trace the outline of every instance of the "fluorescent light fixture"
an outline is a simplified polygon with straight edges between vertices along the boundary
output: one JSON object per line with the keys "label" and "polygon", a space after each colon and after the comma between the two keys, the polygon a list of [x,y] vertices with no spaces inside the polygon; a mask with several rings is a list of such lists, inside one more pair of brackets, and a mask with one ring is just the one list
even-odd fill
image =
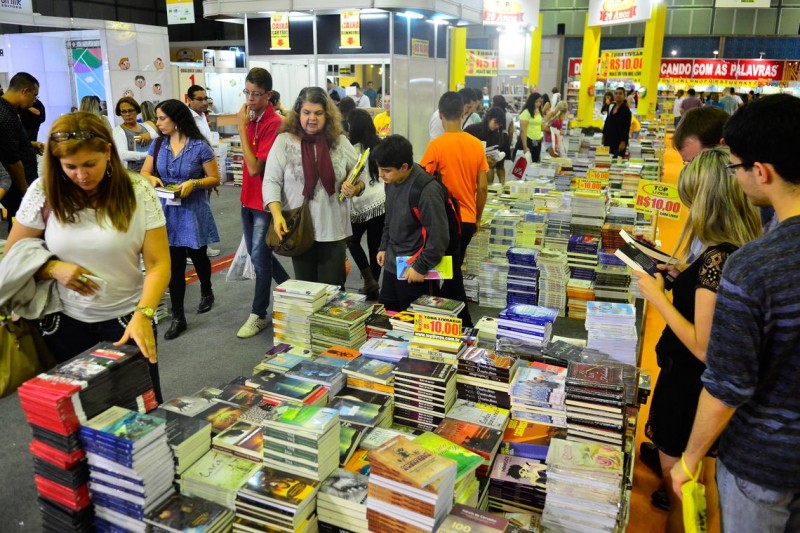
{"label": "fluorescent light fixture", "polygon": [[413,11],[406,11],[404,12],[399,12],[398,15],[402,16],[409,19],[423,19],[424,15],[421,14]]}

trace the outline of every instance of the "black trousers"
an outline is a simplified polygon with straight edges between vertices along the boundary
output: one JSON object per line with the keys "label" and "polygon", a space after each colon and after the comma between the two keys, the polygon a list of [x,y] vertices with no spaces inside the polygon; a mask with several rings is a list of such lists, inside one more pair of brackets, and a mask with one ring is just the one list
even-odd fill
{"label": "black trousers", "polygon": [[346,278],[345,271],[345,264],[347,248],[346,239],[338,241],[327,242],[315,241],[310,250],[299,256],[291,258],[296,279],[304,281],[323,283],[339,286],[343,286]]}
{"label": "black trousers", "polygon": [[426,281],[419,283],[409,283],[408,280],[398,280],[395,274],[390,273],[386,270],[382,280],[379,300],[389,311],[403,311],[407,309],[413,301],[423,295],[436,295],[439,293],[437,281]]}
{"label": "black trousers", "polygon": [[176,247],[170,246],[171,268],[171,276],[169,284],[170,298],[173,317],[180,318],[184,316],[184,300],[186,289],[185,271],[187,264],[187,256],[191,258],[198,276],[201,286],[201,295],[207,295],[211,294],[211,264],[207,254],[207,245],[197,249],[185,247]]}
{"label": "black trousers", "polygon": [[[385,219],[385,215],[380,215],[369,220],[363,223],[352,223],[352,229],[353,233],[351,241],[348,245],[348,249],[359,270],[363,270],[369,266],[375,279],[379,279],[381,268],[377,261],[376,257],[379,250],[382,237]],[[367,236],[368,257],[364,252],[361,241],[365,232]]]}
{"label": "black trousers", "polygon": [[[478,227],[475,223],[470,223],[462,222],[462,231],[458,250],[453,257],[453,279],[443,281],[441,292],[441,296],[459,301],[466,302],[466,295],[464,287],[462,268],[467,248]],[[458,316],[462,319],[462,326],[467,327],[473,327],[471,316],[467,304]]]}

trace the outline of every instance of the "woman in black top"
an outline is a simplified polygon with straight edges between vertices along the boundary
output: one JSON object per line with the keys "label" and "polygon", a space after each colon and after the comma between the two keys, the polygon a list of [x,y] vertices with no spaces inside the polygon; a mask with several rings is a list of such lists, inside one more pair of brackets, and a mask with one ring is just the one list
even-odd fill
{"label": "woman in black top", "polygon": [[[474,136],[485,143],[486,154],[502,152],[505,139],[503,134],[505,127],[505,111],[498,107],[491,107],[485,114],[481,122],[467,126],[464,131]],[[490,167],[487,178],[489,183],[493,182],[494,172],[494,168],[504,164],[502,158],[493,157],[489,159]]]}

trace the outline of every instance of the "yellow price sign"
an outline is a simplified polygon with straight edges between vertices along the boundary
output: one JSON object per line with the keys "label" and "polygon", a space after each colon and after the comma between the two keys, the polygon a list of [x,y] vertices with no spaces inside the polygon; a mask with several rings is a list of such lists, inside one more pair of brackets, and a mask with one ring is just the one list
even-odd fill
{"label": "yellow price sign", "polygon": [[606,146],[597,146],[596,149],[596,155],[610,155],[610,147]]}
{"label": "yellow price sign", "polygon": [[602,191],[605,185],[602,181],[591,179],[576,178],[574,181],[576,190],[579,191]]}
{"label": "yellow price sign", "polygon": [[605,170],[593,169],[588,169],[586,177],[590,180],[607,181],[609,180],[610,175],[609,171]]}
{"label": "yellow price sign", "polygon": [[462,334],[462,320],[458,318],[422,313],[415,313],[414,330],[415,334],[421,334],[435,336],[450,337],[456,340],[460,339]]}
{"label": "yellow price sign", "polygon": [[645,213],[657,212],[662,216],[673,219],[679,219],[682,205],[678,191],[676,186],[669,183],[641,181],[639,185],[636,198],[635,211]]}

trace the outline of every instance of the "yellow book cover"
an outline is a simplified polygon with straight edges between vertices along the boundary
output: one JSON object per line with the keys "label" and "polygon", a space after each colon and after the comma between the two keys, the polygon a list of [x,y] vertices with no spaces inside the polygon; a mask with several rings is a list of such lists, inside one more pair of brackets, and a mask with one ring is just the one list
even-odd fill
{"label": "yellow book cover", "polygon": [[398,436],[369,451],[368,456],[372,471],[383,476],[430,491],[436,492],[440,482],[448,477],[455,479],[457,465],[454,460],[442,457],[402,436]]}

